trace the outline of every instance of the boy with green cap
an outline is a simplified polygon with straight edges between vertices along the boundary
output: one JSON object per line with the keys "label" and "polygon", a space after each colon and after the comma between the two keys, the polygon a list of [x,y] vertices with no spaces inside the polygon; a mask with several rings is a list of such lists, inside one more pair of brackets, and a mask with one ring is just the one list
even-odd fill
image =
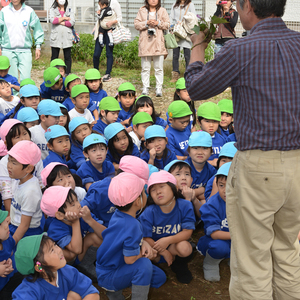
{"label": "boy with green cap", "polygon": [[90,97],[88,87],[82,84],[78,84],[80,85],[75,85],[72,89],[71,94],[71,98],[73,103],[75,107],[71,110],[69,112],[70,120],[71,120],[76,117],[83,117],[91,124],[95,124],[96,122],[93,117],[91,113],[87,108],[90,102]]}
{"label": "boy with green cap", "polygon": [[66,67],[67,67],[65,63],[62,59],[56,58],[58,59],[53,59],[50,63],[50,67],[54,67],[58,69],[59,70],[62,77],[65,77],[66,73]]}
{"label": "boy with green cap", "polygon": [[188,155],[188,151],[187,150],[189,137],[191,133],[190,122],[190,117],[192,113],[188,105],[185,101],[179,100],[171,103],[168,108],[168,113],[170,125],[166,131],[166,135],[168,139],[168,148],[176,154],[178,160],[183,160],[187,159]]}
{"label": "boy with green cap", "polygon": [[99,104],[100,118],[94,126],[93,129],[94,130],[101,134],[104,134],[104,130],[108,125],[117,121],[119,113],[121,109],[117,100],[113,97],[104,97]]}
{"label": "boy with green cap", "polygon": [[9,74],[8,74],[10,67],[10,62],[8,57],[3,55],[1,55],[0,58],[0,79],[2,79],[8,82],[10,85],[12,93],[14,93],[14,89],[17,93],[20,89],[20,85],[17,78]]}
{"label": "boy with green cap", "polygon": [[[74,86],[82,83],[80,78],[77,75],[73,74],[69,74],[65,79],[64,84],[66,92],[68,92],[71,96],[71,91]],[[98,111],[97,106],[93,104],[93,103],[90,98],[90,101],[88,107],[87,107],[93,115],[96,121],[97,120],[99,119],[99,115]],[[68,111],[69,111],[75,107],[71,99],[71,97],[67,97],[62,104],[66,107]]]}
{"label": "boy with green cap", "polygon": [[221,119],[219,127],[220,131],[220,133],[226,140],[229,135],[234,133],[233,122],[233,104],[232,100],[226,99],[222,99],[217,104],[220,109],[221,113]]}
{"label": "boy with green cap", "polygon": [[145,140],[144,137],[145,130],[150,126],[153,125],[153,120],[151,116],[148,113],[144,112],[138,112],[133,116],[132,121],[132,125],[133,131],[129,132],[129,134],[139,150],[141,150],[141,142]]}
{"label": "boy with green cap", "polygon": [[221,113],[220,109],[218,105],[212,102],[206,102],[201,104],[197,112],[199,125],[200,125],[202,130],[207,132],[211,135],[212,139],[212,143],[213,153],[209,158],[208,162],[215,167],[217,166],[217,162],[219,155],[220,151],[225,143],[226,142],[222,135],[218,132],[221,119]]}
{"label": "boy with green cap", "polygon": [[59,70],[55,67],[50,67],[45,70],[43,75],[44,79],[44,81],[40,86],[40,90],[41,98],[44,99],[51,99],[57,102],[58,102],[62,103],[63,101],[68,95],[64,87],[64,79],[61,75]]}

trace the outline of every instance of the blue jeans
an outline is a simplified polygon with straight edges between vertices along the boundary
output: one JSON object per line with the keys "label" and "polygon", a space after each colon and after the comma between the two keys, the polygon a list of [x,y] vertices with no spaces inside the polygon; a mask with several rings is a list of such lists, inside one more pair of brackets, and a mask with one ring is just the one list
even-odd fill
{"label": "blue jeans", "polygon": [[215,43],[214,51],[214,55],[216,55],[222,48],[225,44],[226,43],[223,43],[219,44]]}
{"label": "blue jeans", "polygon": [[[113,60],[113,50],[114,46],[108,46],[109,42],[109,37],[108,39],[107,31],[105,31],[103,35],[103,42],[106,46],[107,67],[105,75],[106,74],[110,74],[112,70]],[[99,62],[101,54],[103,49],[100,45],[99,42],[99,38],[97,38],[95,42],[95,46],[93,58],[93,64],[95,69],[99,70]]]}

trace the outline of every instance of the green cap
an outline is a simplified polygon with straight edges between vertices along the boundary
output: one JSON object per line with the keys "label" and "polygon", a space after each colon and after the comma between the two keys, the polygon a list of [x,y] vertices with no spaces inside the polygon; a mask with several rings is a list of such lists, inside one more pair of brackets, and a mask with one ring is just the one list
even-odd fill
{"label": "green cap", "polygon": [[5,70],[9,68],[10,66],[10,62],[8,57],[6,56],[1,55],[0,58],[0,70]]}
{"label": "green cap", "polygon": [[133,84],[129,82],[124,82],[126,83],[122,83],[120,86],[119,85],[118,92],[127,91],[136,91],[136,90]]}
{"label": "green cap", "polygon": [[28,78],[25,78],[27,79],[23,79],[20,84],[20,88],[24,86],[25,85],[34,85],[35,87],[35,83],[32,79]]}
{"label": "green cap", "polygon": [[77,75],[73,74],[68,75],[65,79],[64,84],[64,85],[67,89],[68,84],[76,79],[80,79]]}
{"label": "green cap", "polygon": [[171,118],[179,118],[187,116],[192,115],[192,111],[190,109],[188,105],[185,101],[179,100],[178,101],[174,101],[169,105],[168,110],[168,116]]}
{"label": "green cap", "polygon": [[4,211],[0,210],[0,224],[5,220],[8,215],[8,211]]}
{"label": "green cap", "polygon": [[105,97],[100,101],[99,108],[100,112],[101,110],[116,111],[120,111],[121,109],[118,101],[113,97],[109,96],[110,97]]}
{"label": "green cap", "polygon": [[176,90],[182,90],[186,89],[185,80],[183,77],[181,78],[179,78],[176,83]]}
{"label": "green cap", "polygon": [[61,66],[66,67],[66,66],[65,62],[61,59],[58,58],[53,60],[50,62],[50,67],[52,67]]}
{"label": "green cap", "polygon": [[148,95],[140,95],[140,96],[136,98],[135,103],[141,98],[144,97],[150,98],[152,100]]}
{"label": "green cap", "polygon": [[144,112],[137,112],[132,119],[132,124],[135,125],[149,122],[153,123],[153,119],[152,118],[148,113]]}
{"label": "green cap", "polygon": [[94,80],[99,79],[101,78],[101,74],[100,74],[99,70],[98,70],[94,68],[90,69],[88,69],[85,74],[85,79],[88,80]]}
{"label": "green cap", "polygon": [[223,99],[219,101],[217,105],[219,106],[221,112],[230,113],[228,114],[233,114],[233,101],[229,99]]}
{"label": "green cap", "polygon": [[50,67],[45,70],[43,75],[45,84],[46,87],[50,87],[54,85],[61,77],[61,75],[58,69],[54,67]]}
{"label": "green cap", "polygon": [[89,90],[87,86],[83,84],[77,84],[79,85],[75,85],[72,89],[71,93],[71,97],[74,98],[78,96],[79,94],[84,93],[89,93]]}
{"label": "green cap", "polygon": [[34,268],[34,261],[33,261],[37,254],[39,250],[42,238],[45,235],[47,235],[47,233],[41,233],[43,234],[28,236],[23,238],[18,242],[17,249],[15,253],[15,261],[17,270],[23,275],[33,274],[35,269]]}
{"label": "green cap", "polygon": [[221,113],[220,109],[217,104],[216,104],[212,102],[206,102],[202,104],[199,106],[197,113],[198,116],[206,119],[211,120],[221,121]]}

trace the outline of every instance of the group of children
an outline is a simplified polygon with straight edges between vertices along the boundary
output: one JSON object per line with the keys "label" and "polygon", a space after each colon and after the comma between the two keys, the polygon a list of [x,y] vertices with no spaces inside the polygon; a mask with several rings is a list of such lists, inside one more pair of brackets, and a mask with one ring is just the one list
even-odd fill
{"label": "group of children", "polygon": [[[0,56],[0,107],[4,107],[0,130],[0,171],[2,206],[0,213],[0,299],[53,299],[57,297],[72,299],[99,299],[98,292],[92,285],[92,280],[105,290],[109,299],[123,299],[122,289],[132,286],[132,299],[147,299],[150,287],[159,288],[167,279],[159,264],[165,262],[171,267],[179,282],[188,284],[193,278],[188,266],[196,249],[205,256],[203,265],[204,279],[211,281],[220,281],[219,264],[222,259],[230,257],[230,237],[226,216],[226,181],[231,161],[235,155],[232,100],[224,99],[217,104],[210,102],[202,103],[197,111],[186,90],[184,78],[177,80],[173,101],[168,108],[166,121],[156,111],[152,99],[146,95],[137,96],[135,86],[128,82],[120,84],[116,97],[108,96],[103,89],[100,72],[94,68],[86,71],[84,85],[75,73],[64,77],[66,66],[62,60],[54,59],[44,73],[44,80],[39,90],[31,79],[24,79],[20,85],[7,76],[9,65],[5,64],[5,57]],[[199,239],[197,246],[191,242],[191,235],[201,220],[204,225],[205,235]],[[79,272],[84,267],[89,278]],[[93,262],[86,267],[88,257]],[[12,95],[18,91],[18,98]],[[202,130],[196,130],[196,123]]]}

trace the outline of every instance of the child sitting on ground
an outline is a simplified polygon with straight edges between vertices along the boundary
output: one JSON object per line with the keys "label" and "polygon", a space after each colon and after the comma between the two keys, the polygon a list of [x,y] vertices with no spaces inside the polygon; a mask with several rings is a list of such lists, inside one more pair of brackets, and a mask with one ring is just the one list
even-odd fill
{"label": "child sitting on ground", "polygon": [[40,161],[41,155],[40,149],[31,141],[24,140],[19,142],[8,151],[9,156],[7,166],[8,171],[11,178],[20,180],[12,198],[10,211],[11,221],[9,228],[11,234],[17,244],[24,236],[39,234],[43,232],[42,212],[39,205],[41,200],[42,195],[38,179],[33,174],[36,164]]}
{"label": "child sitting on ground", "polygon": [[59,70],[62,77],[64,78],[66,74],[66,67],[67,67],[65,63],[62,59],[58,58],[54,59],[50,62],[50,67],[54,67],[58,69]]}
{"label": "child sitting on ground", "polygon": [[107,143],[105,139],[100,135],[92,133],[84,139],[83,144],[83,153],[88,161],[82,164],[78,170],[77,174],[82,180],[82,181],[87,191],[91,185],[95,182],[101,180],[110,175],[113,175],[115,171],[113,164],[109,161],[106,160],[107,148]]}
{"label": "child sitting on ground", "polygon": [[2,79],[9,83],[11,90],[12,95],[14,93],[14,89],[17,93],[20,89],[20,85],[17,78],[9,74],[8,74],[10,67],[10,62],[8,57],[6,56],[1,55],[0,58],[0,79]]}
{"label": "child sitting on ground", "polygon": [[201,218],[204,223],[205,236],[203,236],[198,240],[197,248],[200,253],[205,256],[203,263],[204,278],[209,281],[220,281],[219,268],[219,263],[226,258],[230,258],[230,253],[231,241],[226,214],[226,182],[231,163],[229,162],[220,167],[216,175],[216,179],[218,190],[217,194],[211,197],[209,201],[201,207],[199,213],[201,214]]}
{"label": "child sitting on ground", "polygon": [[39,116],[36,111],[36,110],[31,107],[24,107],[18,114],[17,119],[22,122],[24,123],[24,124],[28,129],[39,124]]}
{"label": "child sitting on ground", "polygon": [[20,273],[24,275],[28,275],[14,292],[12,296],[14,300],[21,300],[25,299],[38,300],[42,299],[46,300],[59,299],[78,299],[99,300],[98,290],[92,285],[92,281],[73,267],[66,264],[66,260],[62,250],[54,241],[45,234],[41,234],[25,238],[20,241],[15,255],[16,265]]}
{"label": "child sitting on ground", "polygon": [[109,227],[103,232],[103,242],[97,253],[96,269],[98,281],[98,285],[106,290],[106,294],[109,299],[122,299],[122,289],[132,286],[132,300],[148,299],[149,287],[159,288],[166,280],[166,276],[164,272],[156,266],[152,264],[150,260],[156,258],[156,251],[144,240],[140,224],[136,217],[137,212],[142,211],[146,204],[146,195],[144,189],[145,181],[133,174],[123,172],[112,179],[108,191],[108,196],[110,200],[117,208],[109,223]]}
{"label": "child sitting on ground", "polygon": [[5,115],[15,107],[16,107],[20,100],[20,98],[16,96],[12,95],[11,88],[8,82],[4,80],[0,80],[0,114]]}

